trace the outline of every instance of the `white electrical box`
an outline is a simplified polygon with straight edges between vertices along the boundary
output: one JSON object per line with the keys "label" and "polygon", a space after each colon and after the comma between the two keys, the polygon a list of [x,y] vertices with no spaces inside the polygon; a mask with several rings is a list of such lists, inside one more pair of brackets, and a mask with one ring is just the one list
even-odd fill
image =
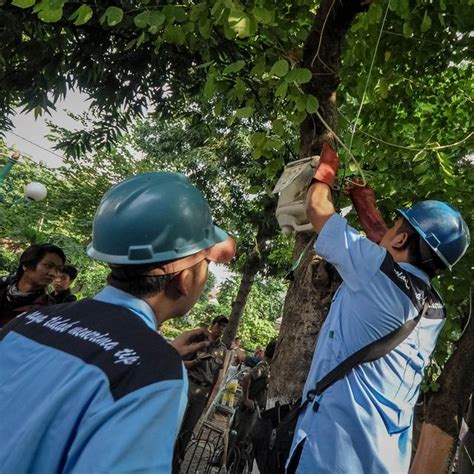
{"label": "white electrical box", "polygon": [[277,220],[281,229],[284,234],[288,234],[293,231],[298,232],[308,231],[312,230],[312,226],[308,221],[306,214],[306,198],[307,190],[316,169],[319,163],[319,156],[315,155],[292,162],[286,166],[273,191],[274,194],[279,193],[279,198],[276,213]]}

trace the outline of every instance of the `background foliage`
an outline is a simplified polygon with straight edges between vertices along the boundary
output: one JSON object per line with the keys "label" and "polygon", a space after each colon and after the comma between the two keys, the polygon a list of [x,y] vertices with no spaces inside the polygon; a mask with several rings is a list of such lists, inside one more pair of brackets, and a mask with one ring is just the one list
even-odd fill
{"label": "background foliage", "polygon": [[[319,0],[186,1],[182,4],[144,0],[129,1],[1,0],[0,19],[0,130],[8,129],[14,107],[20,106],[39,114],[73,88],[90,96],[92,113],[76,131],[55,130],[57,145],[72,157],[57,201],[61,216],[73,224],[80,245],[84,246],[99,191],[135,170],[144,170],[150,163],[158,167],[184,166],[212,201],[220,220],[236,230],[242,248],[250,250],[263,203],[285,163],[298,157],[300,124],[309,113],[316,122],[317,100],[303,89],[319,79],[301,64],[303,43],[309,34]],[[446,200],[457,205],[473,229],[473,130],[472,31],[474,24],[473,0],[373,0],[367,13],[359,16],[346,39],[337,101],[341,124],[336,132],[347,147],[340,150],[343,162],[341,180],[357,173],[353,155],[378,193],[383,214],[389,219],[393,210],[427,198]],[[473,246],[455,270],[435,283],[446,300],[449,316],[430,369],[436,374],[445,361],[471,312]],[[268,272],[282,272],[292,243],[278,237],[273,254],[279,266],[268,265]],[[158,122],[144,125],[136,138],[119,141],[128,125],[150,111]],[[158,119],[172,120],[173,138],[160,141],[162,155],[152,161],[153,136],[166,137],[168,124]],[[128,149],[141,143],[142,160]],[[206,158],[206,168],[198,166]]]}

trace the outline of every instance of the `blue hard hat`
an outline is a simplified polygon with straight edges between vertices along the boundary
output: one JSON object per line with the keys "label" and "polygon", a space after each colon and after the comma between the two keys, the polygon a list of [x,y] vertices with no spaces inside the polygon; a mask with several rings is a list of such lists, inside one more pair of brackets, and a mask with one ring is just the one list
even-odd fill
{"label": "blue hard hat", "polygon": [[[206,251],[202,257],[211,260],[221,262],[230,260],[235,252],[235,242],[226,232],[213,224],[209,205],[199,190],[183,174],[167,172],[150,172],[131,177],[117,184],[105,193],[99,205],[94,219],[92,240],[87,249],[88,256],[115,265],[141,264],[176,261]],[[167,273],[177,269],[177,265],[171,265]]]}
{"label": "blue hard hat", "polygon": [[428,245],[446,266],[451,270],[454,265],[459,261],[466,251],[470,242],[470,233],[466,223],[457,209],[446,203],[434,200],[427,200],[416,204],[410,208],[405,210],[398,209],[397,213],[410,223]]}

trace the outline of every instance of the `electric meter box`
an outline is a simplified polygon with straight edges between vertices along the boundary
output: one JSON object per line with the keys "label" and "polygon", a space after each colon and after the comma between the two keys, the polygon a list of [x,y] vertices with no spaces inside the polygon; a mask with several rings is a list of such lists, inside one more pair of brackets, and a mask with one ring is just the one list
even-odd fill
{"label": "electric meter box", "polygon": [[308,187],[314,175],[315,170],[319,163],[319,155],[313,156],[294,161],[286,165],[284,170],[273,191],[274,194],[279,193],[279,198],[276,213],[277,220],[281,229],[284,234],[289,234],[294,231],[297,232],[312,231],[312,226],[307,219],[306,212],[306,196]]}

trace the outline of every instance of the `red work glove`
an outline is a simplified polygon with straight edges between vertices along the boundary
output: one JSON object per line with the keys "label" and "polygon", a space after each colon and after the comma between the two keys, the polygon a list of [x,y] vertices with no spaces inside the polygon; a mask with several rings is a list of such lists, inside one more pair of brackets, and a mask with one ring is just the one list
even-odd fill
{"label": "red work glove", "polygon": [[335,181],[339,166],[339,158],[336,152],[326,143],[324,143],[321,153],[318,167],[315,172],[313,179],[320,182],[324,183],[328,185],[332,188],[334,187]]}
{"label": "red work glove", "polygon": [[368,239],[378,244],[382,239],[388,229],[379,210],[377,208],[375,196],[373,189],[367,184],[364,186],[353,184],[345,187],[345,193],[349,195],[356,211],[363,229],[366,234]]}

